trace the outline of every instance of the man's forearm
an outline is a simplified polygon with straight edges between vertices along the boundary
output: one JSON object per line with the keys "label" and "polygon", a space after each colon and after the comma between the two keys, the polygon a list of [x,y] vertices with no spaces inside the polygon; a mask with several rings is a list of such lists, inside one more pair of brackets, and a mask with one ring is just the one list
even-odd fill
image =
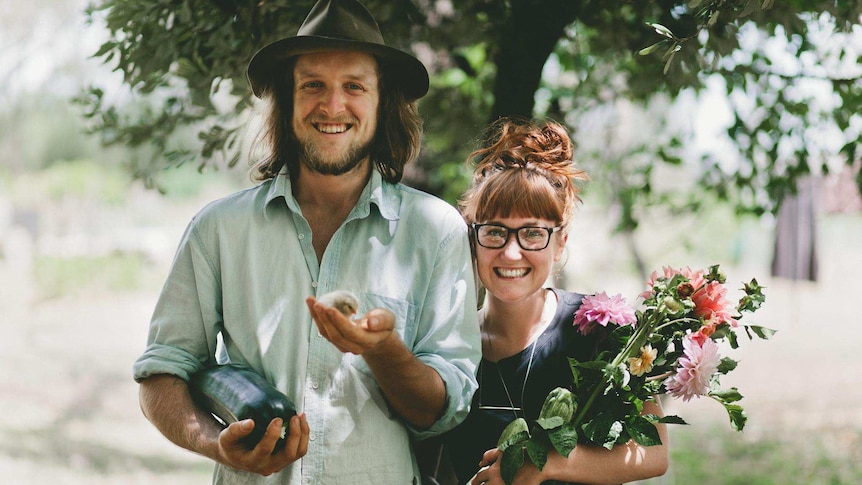
{"label": "man's forearm", "polygon": [[140,402],[143,413],[152,424],[170,441],[181,447],[216,460],[218,455],[218,435],[221,430],[220,426],[209,414],[195,406],[190,395],[185,381],[172,375],[163,374],[150,377],[140,383]]}
{"label": "man's forearm", "polygon": [[446,405],[446,390],[444,382],[436,370],[416,358],[394,333],[380,348],[367,352],[363,356],[375,376],[390,404],[403,419],[416,428],[426,429],[432,426],[443,413]]}

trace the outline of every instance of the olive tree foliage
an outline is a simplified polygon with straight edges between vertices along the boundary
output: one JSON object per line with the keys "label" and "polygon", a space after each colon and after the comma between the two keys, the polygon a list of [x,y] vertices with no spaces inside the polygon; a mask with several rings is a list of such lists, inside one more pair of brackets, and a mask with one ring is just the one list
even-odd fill
{"label": "olive tree foliage", "polygon": [[[426,128],[423,152],[418,163],[406,174],[407,182],[453,201],[465,187],[470,172],[464,162],[487,123],[501,116],[548,117],[568,124],[579,147],[577,156],[620,207],[619,228],[631,232],[637,225],[639,208],[654,204],[693,208],[710,197],[729,200],[742,212],[773,213],[801,176],[835,170],[858,160],[857,146],[862,130],[859,55],[861,1],[807,0],[658,0],[366,0],[389,45],[414,52],[427,65],[432,76],[431,92],[419,102]],[[272,40],[295,34],[313,0],[102,0],[87,11],[93,20],[105,23],[111,35],[96,55],[122,73],[136,104],[113,104],[100,87],[92,87],[78,99],[104,143],[156,147],[152,163],[136,174],[147,182],[160,169],[185,163],[233,165],[249,154],[244,127],[255,104],[246,79],[246,64],[256,50]],[[695,98],[721,88],[729,119],[720,149],[696,151],[688,104],[678,100]],[[668,168],[685,174],[685,183],[667,186]],[[628,125],[629,136],[619,130]]]}

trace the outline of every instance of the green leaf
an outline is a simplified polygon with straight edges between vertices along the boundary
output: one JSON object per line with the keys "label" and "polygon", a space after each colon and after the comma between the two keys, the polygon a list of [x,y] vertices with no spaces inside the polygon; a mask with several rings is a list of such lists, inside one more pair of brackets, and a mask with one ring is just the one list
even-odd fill
{"label": "green leaf", "polygon": [[738,405],[726,403],[722,403],[728,413],[731,423],[735,430],[742,431],[747,421],[747,417],[742,407]]}
{"label": "green leaf", "polygon": [[501,434],[500,438],[498,439],[497,448],[504,451],[513,445],[521,443],[529,439],[529,434],[527,422],[522,418],[517,418],[508,424]]}
{"label": "green leaf", "polygon": [[735,332],[731,332],[727,334],[727,339],[731,347],[731,348],[736,349],[739,347],[738,338],[737,340],[737,335]]}
{"label": "green leaf", "polygon": [[604,413],[599,415],[594,419],[585,424],[582,428],[587,439],[594,443],[610,449],[617,440],[623,430],[622,424],[616,420],[608,413]]}
{"label": "green leaf", "polygon": [[657,34],[661,35],[670,39],[675,39],[675,37],[671,30],[663,25],[656,23],[648,23],[648,25],[652,27]]}
{"label": "green leaf", "polygon": [[541,471],[544,467],[547,461],[548,451],[543,445],[532,440],[526,442],[525,447],[528,456],[533,464]]}
{"label": "green leaf", "polygon": [[718,19],[720,14],[720,10],[715,10],[711,15],[707,23],[708,26],[710,27],[714,26]]}
{"label": "green leaf", "polygon": [[716,371],[722,374],[727,374],[733,370],[737,367],[738,363],[737,361],[728,357],[721,358],[721,360]]}
{"label": "green leaf", "polygon": [[663,68],[663,74],[667,74],[667,72],[668,72],[676,52],[676,51],[673,52],[667,51],[671,53],[668,57],[666,53],[666,57],[667,56],[664,67]]}
{"label": "green leaf", "polygon": [[561,417],[557,416],[553,416],[546,418],[541,418],[537,419],[536,423],[541,427],[546,430],[550,430],[561,427],[565,422]]}
{"label": "green leaf", "polygon": [[736,402],[742,399],[743,397],[736,387],[726,390],[722,390],[714,391],[710,392],[709,395],[724,403]]}
{"label": "green leaf", "polygon": [[719,340],[723,338],[728,337],[733,331],[731,326],[727,323],[721,323],[715,327],[715,330],[711,336],[712,340]]}
{"label": "green leaf", "polygon": [[508,484],[512,484],[516,473],[520,469],[524,462],[524,457],[523,448],[520,446],[514,446],[508,448],[503,452],[501,460],[501,474],[504,481]]}
{"label": "green leaf", "polygon": [[662,444],[658,431],[654,424],[649,420],[641,416],[637,416],[630,422],[624,424],[625,431],[639,444],[645,446],[653,446]]}
{"label": "green leaf", "polygon": [[750,330],[752,332],[761,339],[768,340],[778,332],[776,330],[760,326],[756,326],[752,325],[753,326],[746,326],[746,331]]}
{"label": "green leaf", "polygon": [[103,43],[96,53],[91,56],[95,58],[103,56],[110,51],[111,51],[119,47],[119,43],[110,41]]}
{"label": "green leaf", "polygon": [[749,283],[744,284],[742,290],[746,293],[740,300],[737,307],[739,311],[755,312],[765,301],[765,296],[762,291],[764,287],[759,284],[756,279],[753,278]]}
{"label": "green leaf", "polygon": [[575,427],[569,424],[565,424],[565,425],[548,433],[548,437],[557,452],[562,456],[567,457],[576,446],[578,439],[577,431]]}
{"label": "green leaf", "polygon": [[688,423],[678,416],[674,415],[668,415],[658,419],[658,423],[673,424],[688,425]]}
{"label": "green leaf", "polygon": [[608,363],[600,360],[598,361],[578,362],[573,359],[570,359],[570,364],[572,368],[579,368],[593,370],[603,370],[608,367]]}
{"label": "green leaf", "polygon": [[645,48],[638,50],[638,54],[642,56],[648,55],[660,48],[667,41],[661,41],[656,43]]}

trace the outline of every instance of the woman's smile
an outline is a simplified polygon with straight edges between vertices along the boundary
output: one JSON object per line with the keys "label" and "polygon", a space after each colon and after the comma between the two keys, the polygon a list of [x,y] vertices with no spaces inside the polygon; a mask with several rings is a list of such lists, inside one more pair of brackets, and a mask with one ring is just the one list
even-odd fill
{"label": "woman's smile", "polygon": [[532,271],[530,268],[509,268],[495,267],[494,271],[496,275],[502,278],[520,278],[525,276]]}

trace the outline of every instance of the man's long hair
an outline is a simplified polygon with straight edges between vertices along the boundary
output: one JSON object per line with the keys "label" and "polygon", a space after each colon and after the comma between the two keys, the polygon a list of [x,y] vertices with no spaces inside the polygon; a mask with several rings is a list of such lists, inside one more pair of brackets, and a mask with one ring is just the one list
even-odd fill
{"label": "man's long hair", "polygon": [[[404,166],[417,158],[421,147],[422,123],[415,101],[408,101],[401,90],[389,83],[383,73],[387,71],[378,58],[380,91],[377,126],[370,153],[371,160],[386,182],[400,183],[404,172]],[[253,166],[251,175],[254,180],[263,181],[276,177],[285,166],[292,177],[298,174],[300,147],[292,129],[294,79],[293,74],[295,63],[294,57],[288,61],[282,71],[284,75],[278,76],[274,82],[266,87],[261,97],[267,103],[262,130],[258,140],[267,145],[268,154]]]}

